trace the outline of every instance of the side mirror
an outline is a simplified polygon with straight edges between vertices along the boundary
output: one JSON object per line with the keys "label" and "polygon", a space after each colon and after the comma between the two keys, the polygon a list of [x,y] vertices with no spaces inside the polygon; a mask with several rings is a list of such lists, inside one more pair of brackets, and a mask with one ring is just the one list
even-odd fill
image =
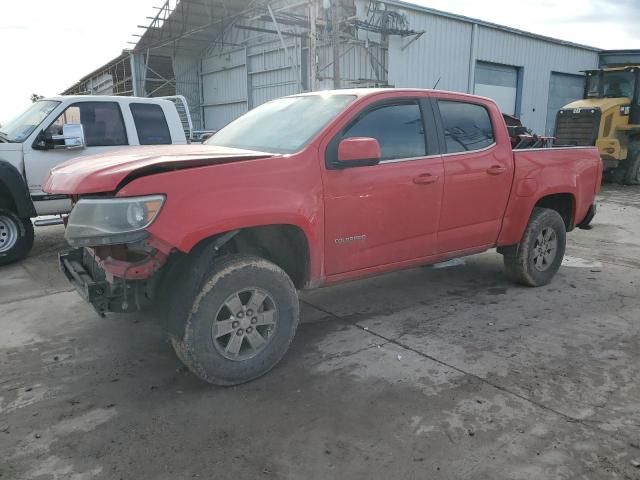
{"label": "side mirror", "polygon": [[381,160],[382,155],[379,143],[376,139],[365,137],[356,137],[342,140],[339,145],[338,150],[338,164],[343,168],[370,166],[377,165]]}
{"label": "side mirror", "polygon": [[82,124],[65,124],[63,127],[63,135],[53,135],[52,138],[54,145],[53,149],[80,149],[85,148],[86,144],[85,136],[83,126]]}

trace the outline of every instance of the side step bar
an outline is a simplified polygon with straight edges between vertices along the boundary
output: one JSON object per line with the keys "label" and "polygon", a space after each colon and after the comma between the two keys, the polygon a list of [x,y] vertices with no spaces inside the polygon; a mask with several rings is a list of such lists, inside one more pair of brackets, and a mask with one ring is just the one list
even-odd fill
{"label": "side step bar", "polygon": [[39,219],[35,220],[34,225],[37,227],[43,227],[48,226],[61,225],[64,223],[62,217],[57,217],[55,218],[47,218]]}

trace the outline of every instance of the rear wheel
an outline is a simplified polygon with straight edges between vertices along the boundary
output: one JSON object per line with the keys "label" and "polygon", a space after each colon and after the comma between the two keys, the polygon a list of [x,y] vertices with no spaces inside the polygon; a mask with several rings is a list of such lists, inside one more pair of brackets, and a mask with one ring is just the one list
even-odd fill
{"label": "rear wheel", "polygon": [[566,248],[566,227],[563,219],[555,210],[540,208],[535,208],[528,225],[521,243],[518,246],[514,255],[504,255],[505,272],[508,278],[517,283],[528,286],[535,287],[546,285],[551,281],[560,268]]}
{"label": "rear wheel", "polygon": [[4,265],[18,261],[26,257],[33,246],[34,240],[34,229],[30,219],[21,219],[13,212],[9,210],[0,208],[0,265]]}
{"label": "rear wheel", "polygon": [[632,147],[629,152],[629,159],[624,163],[628,163],[627,164],[626,174],[624,179],[624,183],[628,185],[640,185],[640,148],[636,147]]}
{"label": "rear wheel", "polygon": [[275,366],[286,353],[293,338],[299,321],[299,307],[296,289],[287,274],[276,265],[261,258],[245,255],[232,255],[216,260],[199,290],[191,293],[191,307],[186,319],[183,338],[172,338],[172,343],[178,356],[193,373],[206,382],[218,385],[233,385],[247,382],[265,374]]}
{"label": "rear wheel", "polygon": [[624,161],[614,169],[607,169],[604,175],[604,180],[609,183],[624,185],[626,176],[628,172],[627,163],[628,162]]}

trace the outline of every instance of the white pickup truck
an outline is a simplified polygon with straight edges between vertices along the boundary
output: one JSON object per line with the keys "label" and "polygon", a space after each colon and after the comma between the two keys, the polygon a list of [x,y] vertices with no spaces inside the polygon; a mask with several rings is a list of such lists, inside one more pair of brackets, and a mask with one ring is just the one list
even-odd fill
{"label": "white pickup truck", "polygon": [[[34,237],[33,217],[64,214],[70,212],[71,204],[69,197],[57,195],[48,195],[42,191],[42,185],[50,170],[61,163],[104,152],[141,145],[186,144],[191,124],[186,108],[180,108],[179,97],[168,99],[104,96],[63,96],[44,99],[33,103],[25,112],[0,128],[0,266],[24,258],[32,248]],[[44,225],[60,222],[61,217],[48,222],[36,222]]]}

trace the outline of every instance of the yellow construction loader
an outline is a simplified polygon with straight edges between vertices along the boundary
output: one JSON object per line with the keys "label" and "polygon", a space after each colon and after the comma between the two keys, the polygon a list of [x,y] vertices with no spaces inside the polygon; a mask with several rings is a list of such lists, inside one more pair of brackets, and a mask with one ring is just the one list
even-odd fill
{"label": "yellow construction loader", "polygon": [[555,145],[576,146],[597,146],[604,162],[605,178],[620,184],[640,184],[640,64],[632,65],[609,66],[605,68],[585,72],[587,77],[584,99],[569,104],[560,110],[557,117],[555,137]]}

